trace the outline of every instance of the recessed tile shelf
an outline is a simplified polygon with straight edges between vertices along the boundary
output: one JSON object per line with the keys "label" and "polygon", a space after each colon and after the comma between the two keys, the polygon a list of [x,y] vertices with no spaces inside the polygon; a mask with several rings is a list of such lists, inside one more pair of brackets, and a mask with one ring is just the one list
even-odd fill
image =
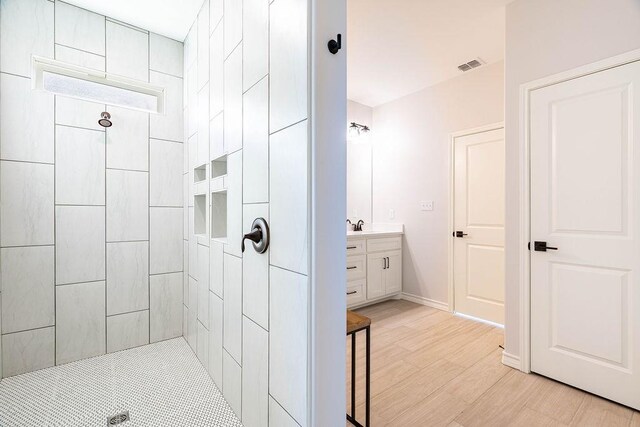
{"label": "recessed tile shelf", "polygon": [[202,164],[204,165],[199,166],[194,169],[194,183],[198,183],[201,182],[206,181],[207,176],[206,169],[207,164]]}
{"label": "recessed tile shelf", "polygon": [[226,239],[227,235],[227,194],[226,190],[213,192],[211,194],[211,239]]}
{"label": "recessed tile shelf", "polygon": [[206,227],[207,227],[207,194],[199,194],[194,196],[194,234],[199,235],[206,235],[207,233]]}
{"label": "recessed tile shelf", "polygon": [[224,155],[220,157],[211,161],[211,171],[210,192],[216,192],[223,191],[227,189],[227,157],[228,156]]}

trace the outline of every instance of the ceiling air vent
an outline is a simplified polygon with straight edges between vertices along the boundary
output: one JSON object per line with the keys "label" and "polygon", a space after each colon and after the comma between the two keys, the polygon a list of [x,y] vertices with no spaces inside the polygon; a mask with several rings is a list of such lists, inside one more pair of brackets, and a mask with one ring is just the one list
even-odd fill
{"label": "ceiling air vent", "polygon": [[464,72],[468,71],[475,68],[479,67],[483,65],[483,61],[480,59],[475,59],[465,63],[464,63],[458,66],[458,69]]}

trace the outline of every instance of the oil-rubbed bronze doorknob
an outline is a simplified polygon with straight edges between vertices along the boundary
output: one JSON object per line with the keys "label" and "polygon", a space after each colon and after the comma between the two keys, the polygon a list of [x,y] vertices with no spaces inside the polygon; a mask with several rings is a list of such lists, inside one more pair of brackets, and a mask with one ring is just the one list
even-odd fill
{"label": "oil-rubbed bronze doorknob", "polygon": [[264,218],[258,218],[253,221],[252,226],[252,231],[244,235],[242,240],[241,247],[243,253],[245,250],[245,239],[252,241],[253,246],[256,251],[261,254],[265,252],[268,248],[269,244],[269,228],[267,223]]}

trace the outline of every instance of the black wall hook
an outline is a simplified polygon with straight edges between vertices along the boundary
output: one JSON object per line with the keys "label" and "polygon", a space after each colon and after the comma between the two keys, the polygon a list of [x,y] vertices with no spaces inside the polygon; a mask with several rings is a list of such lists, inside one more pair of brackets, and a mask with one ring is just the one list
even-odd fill
{"label": "black wall hook", "polygon": [[337,34],[337,41],[333,39],[328,42],[328,48],[331,53],[336,55],[341,48],[341,34]]}

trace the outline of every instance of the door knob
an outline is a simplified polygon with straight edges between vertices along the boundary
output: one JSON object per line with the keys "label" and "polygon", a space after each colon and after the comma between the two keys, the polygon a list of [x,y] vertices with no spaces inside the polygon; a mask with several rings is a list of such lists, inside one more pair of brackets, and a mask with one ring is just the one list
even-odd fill
{"label": "door knob", "polygon": [[541,241],[535,241],[534,244],[534,251],[540,251],[545,252],[548,250],[558,250],[558,248],[557,247],[553,247],[547,246],[547,242]]}
{"label": "door knob", "polygon": [[462,232],[464,231],[455,231],[454,236],[458,238],[461,238],[468,235],[469,234]]}
{"label": "door knob", "polygon": [[243,254],[245,250],[245,240],[249,240],[252,241],[253,246],[256,251],[260,254],[265,253],[269,246],[269,228],[267,223],[264,218],[258,218],[253,221],[252,226],[252,231],[244,235],[242,239],[241,246]]}

